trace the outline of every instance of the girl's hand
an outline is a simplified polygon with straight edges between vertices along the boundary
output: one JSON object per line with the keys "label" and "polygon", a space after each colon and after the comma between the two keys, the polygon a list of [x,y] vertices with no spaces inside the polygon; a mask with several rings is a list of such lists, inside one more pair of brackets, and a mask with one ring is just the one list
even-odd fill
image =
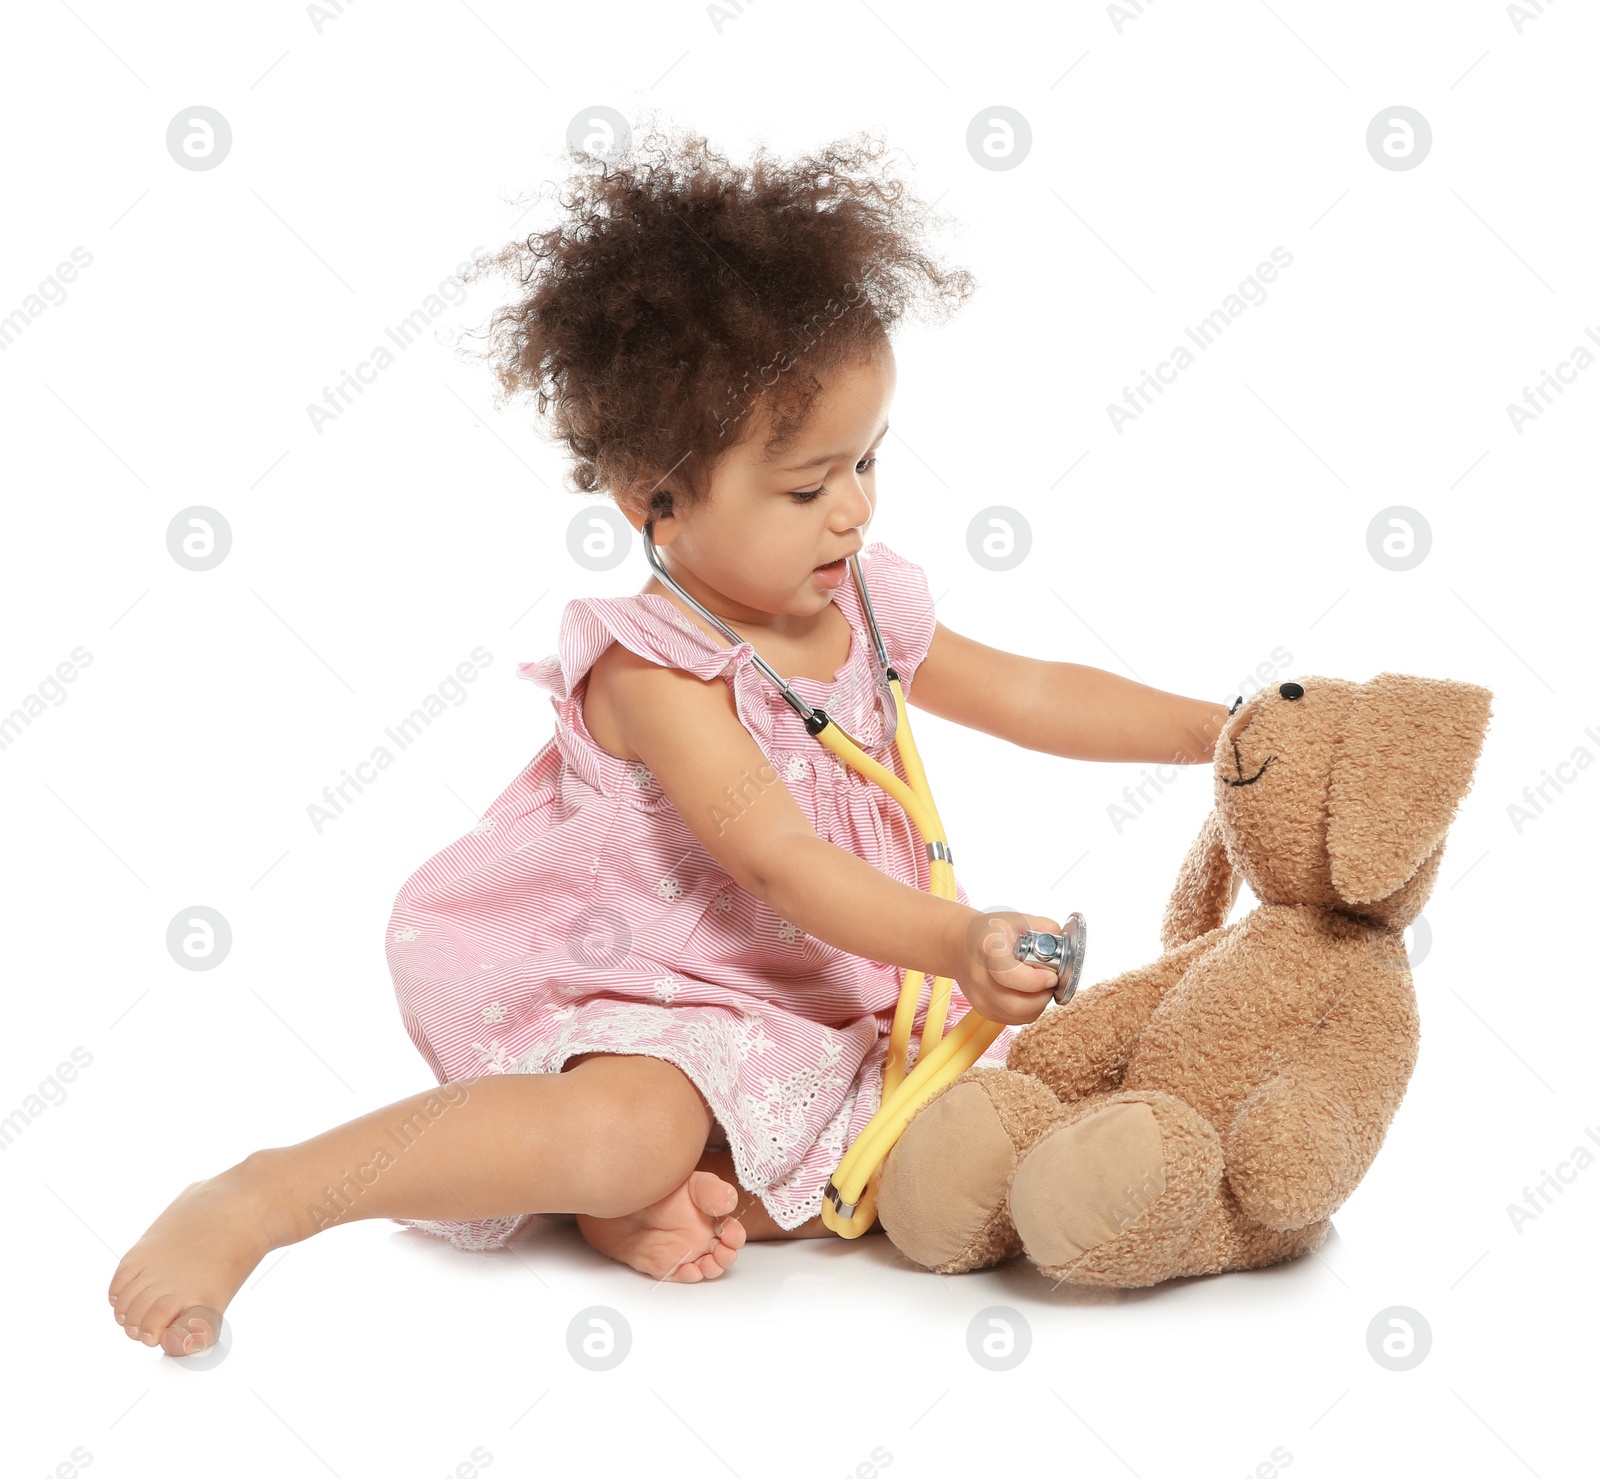
{"label": "girl's hand", "polygon": [[1058,933],[1062,926],[1051,919],[1008,911],[974,911],[964,934],[963,966],[954,979],[971,1006],[985,1019],[1013,1026],[1034,1022],[1051,1003],[1058,978],[1050,968],[1017,960],[1014,952],[1021,934],[1028,930]]}

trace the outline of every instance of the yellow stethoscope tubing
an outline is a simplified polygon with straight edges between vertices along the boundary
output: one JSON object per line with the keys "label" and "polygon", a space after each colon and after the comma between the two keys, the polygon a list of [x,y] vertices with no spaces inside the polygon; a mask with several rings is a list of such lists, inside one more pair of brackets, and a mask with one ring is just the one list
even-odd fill
{"label": "yellow stethoscope tubing", "polygon": [[[896,798],[926,840],[946,840],[936,808],[925,790],[926,780],[919,763],[916,768],[923,786],[912,790],[895,775],[856,746],[834,721],[815,737],[847,763]],[[885,1093],[890,1092],[899,1083],[921,989],[914,994],[903,989],[891,1033],[888,1057],[885,1063]],[[943,1034],[943,1021],[948,1004],[949,989],[940,994],[936,988],[948,978],[936,978],[934,996],[924,1026],[924,1041],[937,1041]],[[930,859],[930,893],[947,898],[956,897],[952,865],[940,857]],[[907,734],[898,679],[892,681],[900,718],[897,734]],[[923,971],[907,971],[907,978],[915,975],[918,988],[926,978]],[[906,761],[906,750],[901,750],[902,761]],[[907,763],[908,776],[913,768]]]}
{"label": "yellow stethoscope tubing", "polygon": [[[953,982],[949,977],[935,977],[914,1068],[908,1076],[904,1065],[925,972],[909,969],[905,974],[886,1056],[880,1106],[841,1159],[829,1185],[853,1211],[847,1218],[826,1195],[820,1208],[823,1225],[842,1236],[854,1238],[868,1231],[876,1219],[876,1185],[880,1167],[919,1108],[942,1086],[955,1080],[983,1054],[1003,1030],[1003,1024],[989,1021],[971,1009],[948,1036],[942,1035]],[[910,728],[903,694],[897,676],[888,680],[897,708],[896,743],[910,786],[865,753],[831,721],[814,736],[858,772],[877,783],[899,802],[919,833],[930,856],[929,893],[955,900],[954,869],[944,857],[934,855],[930,843],[947,841]]]}

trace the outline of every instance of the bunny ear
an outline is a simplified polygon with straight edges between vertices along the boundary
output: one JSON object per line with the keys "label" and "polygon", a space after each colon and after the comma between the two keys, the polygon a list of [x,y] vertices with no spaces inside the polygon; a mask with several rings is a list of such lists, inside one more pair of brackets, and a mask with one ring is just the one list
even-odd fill
{"label": "bunny ear", "polygon": [[1443,840],[1459,802],[1468,791],[1489,721],[1491,692],[1467,683],[1383,673],[1356,690],[1334,758],[1329,782],[1327,841],[1333,887],[1349,905],[1381,900],[1402,887]]}
{"label": "bunny ear", "polygon": [[1163,948],[1170,951],[1225,923],[1234,898],[1233,872],[1224,845],[1221,821],[1214,809],[1208,816],[1181,865],[1177,881],[1164,913],[1161,931]]}

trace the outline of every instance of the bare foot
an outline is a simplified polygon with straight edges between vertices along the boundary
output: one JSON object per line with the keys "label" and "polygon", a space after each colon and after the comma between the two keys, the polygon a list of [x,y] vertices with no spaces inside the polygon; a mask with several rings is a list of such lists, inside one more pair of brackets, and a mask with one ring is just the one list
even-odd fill
{"label": "bare foot", "polygon": [[622,1217],[606,1218],[577,1214],[577,1224],[585,1240],[601,1252],[659,1280],[692,1283],[720,1276],[734,1261],[747,1236],[742,1224],[730,1215],[738,1204],[738,1188],[713,1173],[695,1170],[682,1186],[648,1207]]}
{"label": "bare foot", "polygon": [[165,1210],[117,1265],[108,1290],[108,1298],[127,1335],[151,1347],[159,1345],[170,1355],[194,1354],[216,1343],[222,1313],[247,1276],[270,1250],[296,1238],[278,1220],[258,1167],[247,1161],[211,1178],[191,1184]]}

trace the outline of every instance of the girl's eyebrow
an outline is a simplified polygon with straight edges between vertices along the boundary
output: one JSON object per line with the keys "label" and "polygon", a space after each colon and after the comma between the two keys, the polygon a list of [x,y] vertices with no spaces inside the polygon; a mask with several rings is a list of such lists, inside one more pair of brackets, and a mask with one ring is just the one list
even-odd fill
{"label": "girl's eyebrow", "polygon": [[[803,464],[776,469],[781,472],[797,472],[837,461],[848,455],[848,450],[820,456]],[[869,452],[881,444],[891,426],[886,422],[869,448]]]}

